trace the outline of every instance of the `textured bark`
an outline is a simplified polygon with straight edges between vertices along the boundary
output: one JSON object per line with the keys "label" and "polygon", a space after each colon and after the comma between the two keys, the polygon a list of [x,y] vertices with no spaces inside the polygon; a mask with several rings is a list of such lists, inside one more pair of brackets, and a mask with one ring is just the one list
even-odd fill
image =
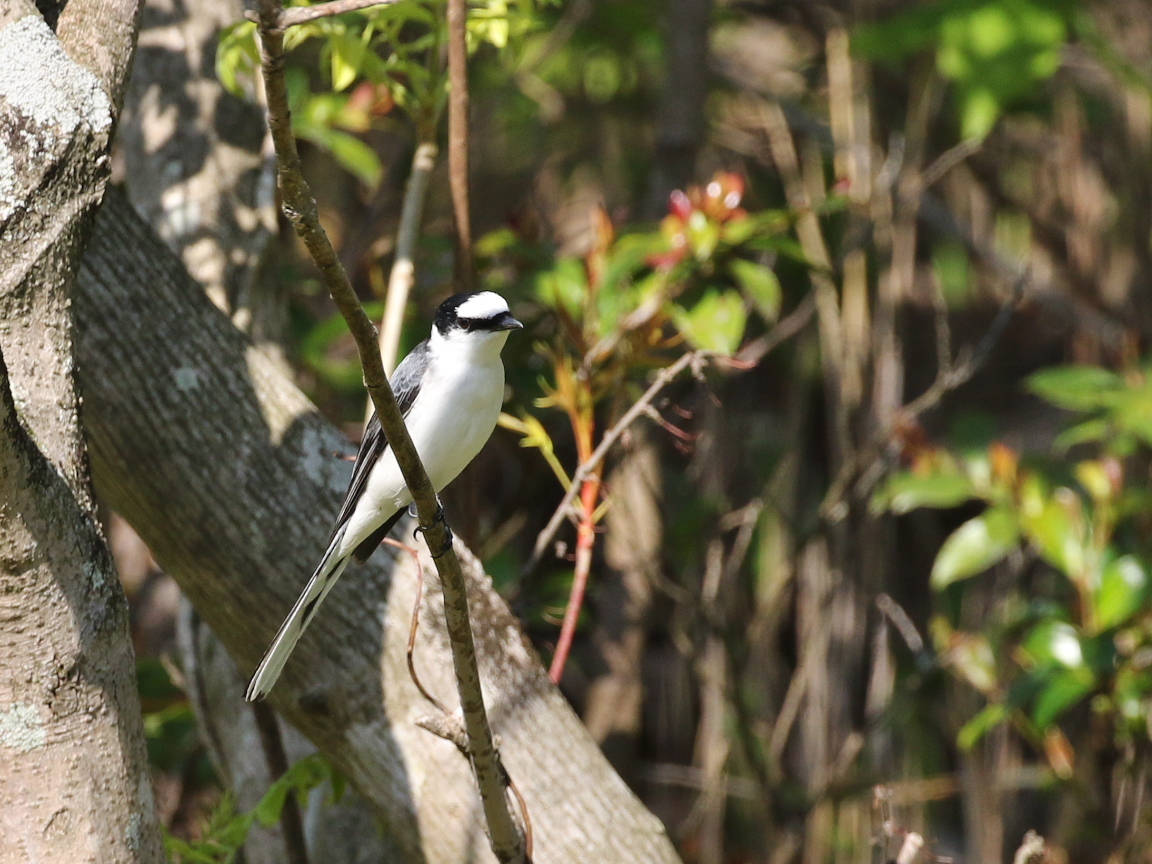
{"label": "textured bark", "polygon": [[[138,54],[132,68],[113,158],[115,177],[122,179],[129,200],[217,305],[275,361],[284,363],[280,343],[287,324],[287,305],[264,261],[276,228],[275,167],[264,146],[267,128],[259,105],[227,94],[215,76],[215,52],[221,29],[243,19],[241,0],[201,0],[194,4],[152,0],[142,14]],[[177,628],[182,670],[201,736],[216,768],[243,812],[254,808],[272,781],[251,710],[244,704],[243,676],[216,637],[183,599]],[[336,806],[314,807],[308,827],[313,864],[383,860],[387,855],[366,803],[350,792]],[[289,856],[278,826],[253,828],[243,850],[247,864],[280,864]],[[281,736],[292,762],[316,751],[303,735],[281,721]],[[331,790],[318,790],[313,798],[321,803]]]}
{"label": "textured bark", "polygon": [[154,0],[146,6],[141,24],[140,46],[127,91],[114,162],[133,205],[183,261],[190,274],[205,288],[212,300],[258,343],[279,340],[286,325],[286,305],[269,294],[277,281],[257,278],[260,261],[276,229],[274,166],[265,147],[266,128],[261,107],[226,92],[215,76],[215,48],[222,29],[243,19],[242,0],[200,0],[192,5],[170,0]]}
{"label": "textured bark", "polygon": [[[245,671],[253,668],[322,549],[351,467],[335,456],[352,448],[215,308],[120,197],[109,196],[87,257],[78,304],[83,382],[94,468],[102,493],[133,524]],[[407,555],[395,564],[379,553],[374,561],[345,575],[298,648],[270,699],[281,714],[313,741],[369,800],[403,861],[492,860],[482,829],[478,799],[468,766],[454,746],[415,725],[434,711],[418,694],[406,671],[405,644],[416,581]],[[675,861],[675,854],[660,825],[627,790],[547,677],[512,617],[474,560],[461,549],[467,572],[483,681],[504,762],[527,800],[535,835],[535,861]],[[455,691],[441,597],[433,568],[426,568],[427,590],[416,660],[426,686],[451,705]]]}
{"label": "textured bark", "polygon": [[0,671],[0,837],[0,863],[161,862],[165,860],[156,820],[134,679],[127,607],[109,554],[94,520],[39,450],[18,419],[0,357]]}
{"label": "textured bark", "polygon": [[0,862],[162,862],[164,857],[148,771],[124,597],[95,518],[73,374],[71,291],[83,244],[107,177],[107,149],[135,35],[136,4],[131,0],[74,0],[59,13],[56,36],[33,5],[17,0],[0,7],[0,193],[0,489],[0,745]]}

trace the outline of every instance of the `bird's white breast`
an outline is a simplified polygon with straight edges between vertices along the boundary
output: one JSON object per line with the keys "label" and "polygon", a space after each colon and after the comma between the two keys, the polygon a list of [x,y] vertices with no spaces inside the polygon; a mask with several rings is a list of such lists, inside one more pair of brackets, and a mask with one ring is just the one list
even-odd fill
{"label": "bird's white breast", "polygon": [[[504,369],[497,349],[493,357],[433,357],[421,382],[420,391],[406,418],[406,425],[436,492],[449,484],[480,451],[494,430],[502,404],[504,388]],[[398,510],[408,506],[412,500],[390,447],[372,469],[360,503],[351,516],[342,546],[352,548]]]}

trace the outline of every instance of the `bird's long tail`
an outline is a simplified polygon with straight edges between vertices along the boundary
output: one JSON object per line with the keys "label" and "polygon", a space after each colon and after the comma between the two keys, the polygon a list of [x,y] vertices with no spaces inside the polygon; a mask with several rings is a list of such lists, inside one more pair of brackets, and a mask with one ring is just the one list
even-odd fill
{"label": "bird's long tail", "polygon": [[278,679],[287,660],[321,604],[348,564],[351,555],[346,553],[341,557],[336,557],[345,532],[343,527],[336,534],[316,570],[280,628],[251,680],[245,698],[250,702],[264,699]]}

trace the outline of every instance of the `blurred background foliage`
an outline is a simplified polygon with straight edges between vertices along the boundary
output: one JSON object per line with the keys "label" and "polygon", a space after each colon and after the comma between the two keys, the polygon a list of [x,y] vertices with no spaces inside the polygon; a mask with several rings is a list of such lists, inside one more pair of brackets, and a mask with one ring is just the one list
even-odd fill
{"label": "blurred background foliage", "polygon": [[[566,609],[575,638],[558,682],[628,783],[664,821],[687,862],[845,862],[895,859],[911,831],[926,839],[918,860],[1009,861],[1029,829],[1045,836],[1051,862],[1146,861],[1152,849],[1147,791],[1152,739],[1152,550],[1148,542],[1152,459],[1152,6],[1140,0],[772,0],[714,3],[709,0],[481,0],[471,3],[473,204],[479,283],[506,295],[528,329],[508,342],[509,403],[493,442],[445,496],[452,519],[525,623],[545,662],[553,660]],[[294,122],[326,223],[371,315],[379,319],[410,156],[419,142],[445,139],[444,5],[434,0],[407,0],[294,28],[288,35]],[[258,813],[235,815],[221,797],[174,669],[159,573],[128,569],[149,741],[176,853],[183,860],[228,860],[253,818],[274,822],[284,791]],[[358,438],[364,406],[352,340],[286,231],[271,272],[288,315],[279,342],[313,400]],[[451,211],[444,164],[433,171],[402,347],[424,339],[434,306],[452,291]],[[691,351],[706,352],[658,394],[582,484],[568,518],[538,557],[532,549],[573,476],[661,371]],[[236,96],[255,98],[253,25],[244,21],[221,33],[214,61],[221,83]],[[299,781],[302,789],[326,779],[314,764]]]}

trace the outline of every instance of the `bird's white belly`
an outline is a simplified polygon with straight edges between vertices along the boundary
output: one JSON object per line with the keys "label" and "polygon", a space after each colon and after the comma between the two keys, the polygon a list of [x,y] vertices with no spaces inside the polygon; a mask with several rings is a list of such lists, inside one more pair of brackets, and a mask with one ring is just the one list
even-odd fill
{"label": "bird's white belly", "polygon": [[[454,380],[426,380],[406,420],[408,429],[434,488],[438,492],[451,482],[480,451],[494,430],[501,408],[504,385],[503,365],[498,361],[491,365],[471,368]],[[390,447],[371,471],[361,503],[350,518],[344,546],[352,547],[398,510],[408,506],[412,499]]]}

